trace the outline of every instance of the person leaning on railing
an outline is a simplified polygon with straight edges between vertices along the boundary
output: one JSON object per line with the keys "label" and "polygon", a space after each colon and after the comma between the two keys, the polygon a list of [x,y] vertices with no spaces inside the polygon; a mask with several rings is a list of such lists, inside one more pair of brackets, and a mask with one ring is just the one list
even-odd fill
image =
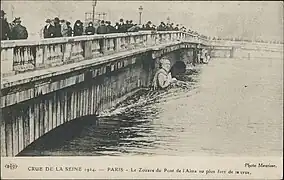
{"label": "person leaning on railing", "polygon": [[61,33],[63,37],[68,37],[68,29],[67,22],[64,20],[60,20],[61,29]]}
{"label": "person leaning on railing", "polygon": [[92,22],[89,22],[88,26],[85,30],[85,34],[88,35],[93,35],[97,32],[96,31],[94,27]]}
{"label": "person leaning on railing", "polygon": [[73,32],[75,33],[72,35],[76,36],[80,36],[83,35],[83,23],[79,20],[77,20],[74,25]]}
{"label": "person leaning on railing", "polygon": [[14,23],[15,21],[15,25],[11,30],[11,38],[9,39],[14,40],[27,39],[28,37],[28,32],[25,26],[21,25],[21,21],[20,18],[15,18]]}
{"label": "person leaning on railing", "polygon": [[67,33],[68,37],[71,37],[73,33],[72,27],[70,26],[71,24],[68,20],[66,23],[68,29]]}
{"label": "person leaning on railing", "polygon": [[[97,29],[97,34],[107,34],[108,32],[107,26],[105,24],[103,19],[101,22],[101,23]],[[100,50],[98,51],[103,54],[104,52],[104,41],[105,40],[101,39],[99,41]]]}
{"label": "person leaning on railing", "polygon": [[61,29],[62,31],[60,21],[58,17],[57,17],[55,18],[54,19],[54,29],[55,33],[54,31],[54,37],[62,37],[62,33]]}
{"label": "person leaning on railing", "polygon": [[53,38],[54,36],[54,31],[55,33],[54,26],[52,24],[50,19],[48,19],[44,22],[46,22],[46,24],[43,30],[43,34],[44,38]]}
{"label": "person leaning on railing", "polygon": [[115,27],[111,25],[111,21],[106,21],[107,31],[109,33],[117,33],[118,32],[116,28]]}

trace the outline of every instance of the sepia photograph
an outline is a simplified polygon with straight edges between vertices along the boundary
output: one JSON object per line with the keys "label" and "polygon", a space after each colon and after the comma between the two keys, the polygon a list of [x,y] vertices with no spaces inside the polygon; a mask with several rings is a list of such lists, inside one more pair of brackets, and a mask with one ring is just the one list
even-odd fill
{"label": "sepia photograph", "polygon": [[[106,1],[99,0],[79,1],[15,1],[1,0],[1,158],[76,157],[127,157],[201,157],[276,157],[283,160],[283,2],[279,1]],[[277,166],[264,162],[255,164],[260,168],[272,168]],[[248,161],[244,167],[254,167]],[[105,171],[121,171],[118,169],[109,169]],[[17,165],[5,165],[11,169]]]}

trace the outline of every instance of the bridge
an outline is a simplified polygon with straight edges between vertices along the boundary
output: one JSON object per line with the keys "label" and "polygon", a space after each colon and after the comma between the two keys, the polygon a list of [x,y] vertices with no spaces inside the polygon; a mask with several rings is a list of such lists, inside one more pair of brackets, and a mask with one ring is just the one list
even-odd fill
{"label": "bridge", "polygon": [[97,115],[110,108],[141,89],[150,86],[154,74],[157,69],[160,58],[166,56],[171,62],[172,69],[176,68],[177,61],[185,65],[194,63],[201,49],[208,49],[212,57],[225,57],[229,58],[238,57],[247,57],[247,52],[256,51],[249,57],[257,57],[261,49],[270,54],[281,53],[283,45],[270,45],[258,43],[236,42],[204,39],[195,35],[177,31],[165,32],[154,32],[122,33],[62,38],[46,39],[38,41],[21,40],[15,41],[1,41],[1,108],[2,112],[1,123],[1,156],[15,156],[36,140],[50,131],[63,124],[84,116]]}

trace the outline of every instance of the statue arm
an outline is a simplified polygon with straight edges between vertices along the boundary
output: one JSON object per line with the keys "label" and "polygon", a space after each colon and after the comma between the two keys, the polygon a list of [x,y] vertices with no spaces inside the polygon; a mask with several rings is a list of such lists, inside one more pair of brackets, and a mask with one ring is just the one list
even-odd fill
{"label": "statue arm", "polygon": [[165,88],[169,86],[171,81],[169,80],[168,76],[162,73],[161,72],[158,76],[158,83],[161,88]]}

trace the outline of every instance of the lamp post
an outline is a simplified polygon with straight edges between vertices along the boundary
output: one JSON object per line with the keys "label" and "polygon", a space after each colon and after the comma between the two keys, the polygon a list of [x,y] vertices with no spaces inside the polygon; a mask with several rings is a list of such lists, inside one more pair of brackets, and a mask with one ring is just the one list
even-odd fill
{"label": "lamp post", "polygon": [[11,16],[13,20],[14,18],[14,11],[15,9],[13,5],[11,5]]}
{"label": "lamp post", "polygon": [[143,9],[143,7],[141,6],[138,8],[139,12],[139,23],[141,26],[141,17]]}
{"label": "lamp post", "polygon": [[103,12],[102,15],[103,16],[103,20],[105,20],[106,13]]}
{"label": "lamp post", "polygon": [[97,4],[97,0],[93,0],[92,7],[93,7],[92,18],[92,22],[95,23],[95,8]]}
{"label": "lamp post", "polygon": [[170,23],[170,17],[167,17],[167,23],[171,24]]}

